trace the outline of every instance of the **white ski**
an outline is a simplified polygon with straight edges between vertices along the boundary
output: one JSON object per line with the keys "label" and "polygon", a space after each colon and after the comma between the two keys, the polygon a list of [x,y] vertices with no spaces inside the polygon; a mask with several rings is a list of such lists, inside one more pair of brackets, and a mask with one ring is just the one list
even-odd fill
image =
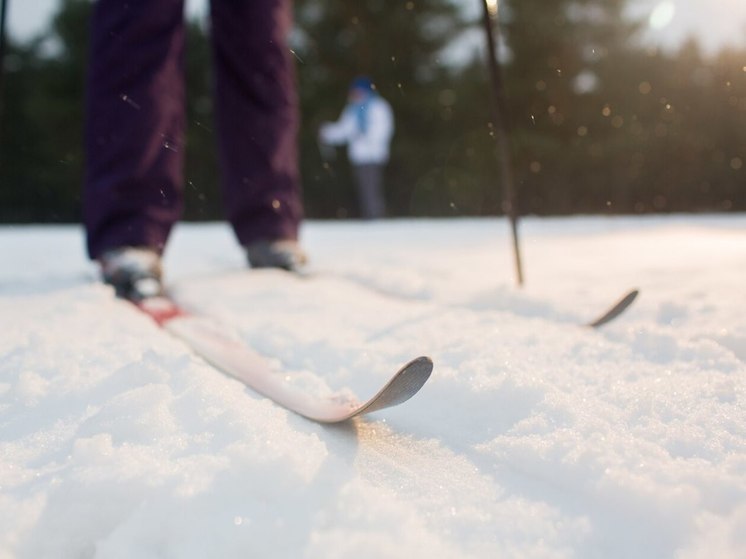
{"label": "white ski", "polygon": [[[290,385],[281,374],[272,368],[268,360],[241,342],[225,334],[216,322],[206,317],[189,315],[178,312],[164,318],[154,317],[164,329],[185,342],[192,350],[222,372],[239,380],[252,389],[291,411],[314,421],[324,423],[336,423],[346,421],[358,416],[400,404],[414,396],[429,378],[433,368],[431,359],[423,356],[412,360],[395,373],[375,395],[363,402],[337,395],[324,398],[319,398]],[[141,307],[147,313],[153,316],[149,310]]]}

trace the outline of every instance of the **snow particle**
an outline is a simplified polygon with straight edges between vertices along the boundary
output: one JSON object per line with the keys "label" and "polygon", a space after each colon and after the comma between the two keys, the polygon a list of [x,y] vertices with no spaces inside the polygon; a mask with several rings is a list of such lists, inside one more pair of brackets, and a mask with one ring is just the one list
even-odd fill
{"label": "snow particle", "polygon": [[140,105],[130,98],[127,94],[123,93],[121,94],[120,95],[120,99],[134,108],[138,110],[142,109],[141,108]]}

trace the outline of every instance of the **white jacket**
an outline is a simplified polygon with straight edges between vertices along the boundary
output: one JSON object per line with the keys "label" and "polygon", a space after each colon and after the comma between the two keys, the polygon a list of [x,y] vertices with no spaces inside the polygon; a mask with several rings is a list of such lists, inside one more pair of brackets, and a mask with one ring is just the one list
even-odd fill
{"label": "white jacket", "polygon": [[348,144],[348,156],[352,164],[378,164],[387,162],[389,158],[389,146],[394,130],[393,112],[388,102],[379,96],[375,96],[368,101],[366,108],[367,130],[363,133],[359,128],[357,110],[354,106],[348,105],[343,111],[338,121],[334,123],[325,123],[320,129],[320,138],[323,143],[334,145]]}

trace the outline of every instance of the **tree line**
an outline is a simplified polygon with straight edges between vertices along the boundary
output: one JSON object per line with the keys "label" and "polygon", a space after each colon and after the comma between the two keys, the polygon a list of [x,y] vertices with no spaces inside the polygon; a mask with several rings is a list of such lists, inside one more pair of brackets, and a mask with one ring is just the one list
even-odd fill
{"label": "tree line", "polygon": [[[625,0],[505,0],[501,5],[502,60],[511,120],[511,147],[520,214],[627,213],[746,210],[746,48],[730,48],[706,57],[693,39],[673,53],[642,46],[637,39],[639,26],[622,18]],[[316,133],[321,122],[338,118],[349,82],[358,74],[370,75],[394,109],[397,128],[386,182],[389,211],[392,216],[464,216],[501,214],[502,195],[490,113],[491,92],[483,58],[462,46],[460,63],[445,62],[455,52],[454,41],[479,40],[479,23],[450,0],[367,1],[305,0],[295,2],[296,26],[290,41],[297,61],[302,120],[300,154],[307,216],[315,218],[344,218],[357,216],[349,167],[342,151],[332,158],[319,149]],[[0,222],[67,222],[79,219],[84,156],[82,138],[88,27],[91,8],[90,0],[64,0],[47,33],[30,43],[8,44],[0,121]],[[188,24],[186,70],[188,105],[187,110],[186,219],[220,219],[221,208],[213,131],[209,42],[205,23]]]}

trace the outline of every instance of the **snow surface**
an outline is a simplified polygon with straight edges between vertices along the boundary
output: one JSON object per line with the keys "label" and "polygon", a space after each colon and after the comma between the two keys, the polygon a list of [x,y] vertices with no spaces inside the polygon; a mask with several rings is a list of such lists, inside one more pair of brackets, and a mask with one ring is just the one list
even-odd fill
{"label": "snow surface", "polygon": [[[315,276],[303,279],[277,272],[245,270],[242,255],[225,224],[183,225],[177,228],[166,256],[167,279],[179,299],[220,319],[249,345],[272,358],[287,379],[320,394],[347,388],[366,398],[405,361],[424,353],[436,361],[432,380],[408,403],[343,426],[321,426],[291,414],[217,371],[95,281],[95,269],[84,259],[82,232],[76,227],[2,227],[0,238],[0,558],[237,558],[242,557],[355,558],[746,558],[746,215],[692,217],[526,219],[521,228],[527,286],[515,289],[507,225],[503,220],[408,220],[373,223],[306,223],[303,240],[314,262]],[[641,297],[622,317],[598,331],[581,327],[633,287],[641,288]]]}

